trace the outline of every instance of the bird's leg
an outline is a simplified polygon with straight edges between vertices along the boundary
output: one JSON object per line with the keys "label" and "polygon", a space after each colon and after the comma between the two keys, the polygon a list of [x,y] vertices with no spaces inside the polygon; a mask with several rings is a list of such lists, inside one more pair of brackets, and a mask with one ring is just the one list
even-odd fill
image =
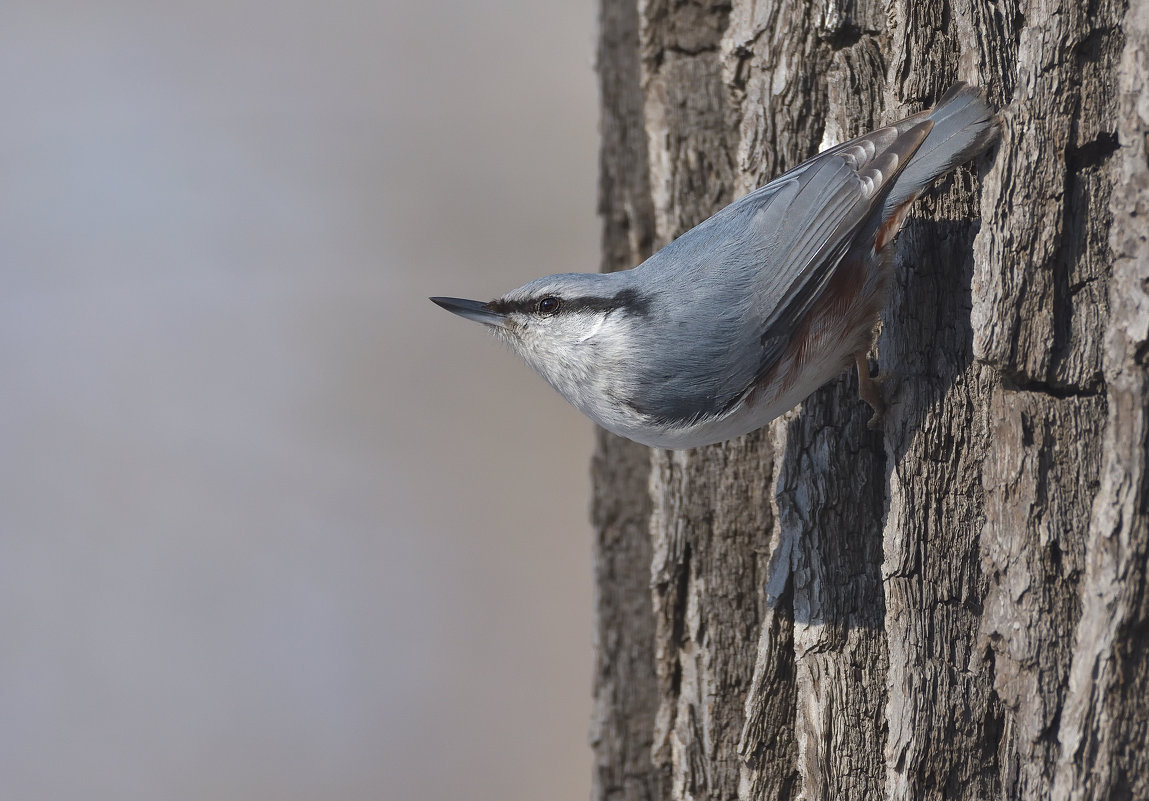
{"label": "bird's leg", "polygon": [[871,429],[880,429],[886,408],[886,405],[880,389],[880,385],[884,376],[870,377],[867,355],[865,351],[858,351],[854,355],[858,375],[859,397],[873,409],[874,413],[866,426]]}

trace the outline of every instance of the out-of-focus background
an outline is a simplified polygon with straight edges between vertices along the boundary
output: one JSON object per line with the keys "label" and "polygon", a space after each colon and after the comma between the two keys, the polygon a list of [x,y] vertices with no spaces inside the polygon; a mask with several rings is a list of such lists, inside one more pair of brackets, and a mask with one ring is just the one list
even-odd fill
{"label": "out-of-focus background", "polygon": [[263,0],[19,0],[5,4],[0,44],[0,798],[26,801],[232,799],[585,800],[590,776],[591,592],[587,467],[593,428],[483,331],[427,303],[428,294],[489,298],[542,273],[597,269],[599,229],[594,213],[596,130],[593,3],[524,0],[306,3]]}

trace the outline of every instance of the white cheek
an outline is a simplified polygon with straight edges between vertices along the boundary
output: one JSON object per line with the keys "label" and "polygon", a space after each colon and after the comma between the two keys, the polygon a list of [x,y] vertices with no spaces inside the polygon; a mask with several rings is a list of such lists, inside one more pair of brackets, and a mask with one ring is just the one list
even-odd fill
{"label": "white cheek", "polygon": [[598,334],[604,324],[606,319],[606,315],[598,315],[596,318],[594,323],[584,335],[578,339],[578,342],[584,342]]}

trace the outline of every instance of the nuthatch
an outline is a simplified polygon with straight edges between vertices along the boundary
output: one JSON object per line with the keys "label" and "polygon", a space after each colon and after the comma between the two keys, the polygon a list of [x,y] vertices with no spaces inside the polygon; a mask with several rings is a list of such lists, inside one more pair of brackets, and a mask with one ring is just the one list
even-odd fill
{"label": "nuthatch", "polygon": [[934,180],[987,149],[998,135],[997,121],[976,90],[957,83],[935,107],[825,151],[716,213],[631,270],[604,274],[560,274],[534,280],[490,302],[438,297],[430,299],[445,309],[489,327],[574,406],[609,431],[653,447],[686,448],[723,441],[757,429],[782,414],[853,363],[857,366],[860,397],[873,407],[878,422],[885,404],[865,361],[889,284],[891,245],[915,200]]}

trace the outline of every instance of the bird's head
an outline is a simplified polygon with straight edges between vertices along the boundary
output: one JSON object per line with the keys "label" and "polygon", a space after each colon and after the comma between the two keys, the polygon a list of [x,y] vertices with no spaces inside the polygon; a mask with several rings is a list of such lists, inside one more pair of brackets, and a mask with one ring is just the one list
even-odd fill
{"label": "bird's head", "polygon": [[487,302],[441,297],[430,298],[439,306],[469,320],[481,323],[506,342],[537,372],[570,401],[595,417],[590,409],[593,393],[600,392],[619,377],[613,374],[629,354],[632,326],[650,313],[650,301],[633,287],[624,273],[608,274],[560,274],[534,280],[494,300]]}

